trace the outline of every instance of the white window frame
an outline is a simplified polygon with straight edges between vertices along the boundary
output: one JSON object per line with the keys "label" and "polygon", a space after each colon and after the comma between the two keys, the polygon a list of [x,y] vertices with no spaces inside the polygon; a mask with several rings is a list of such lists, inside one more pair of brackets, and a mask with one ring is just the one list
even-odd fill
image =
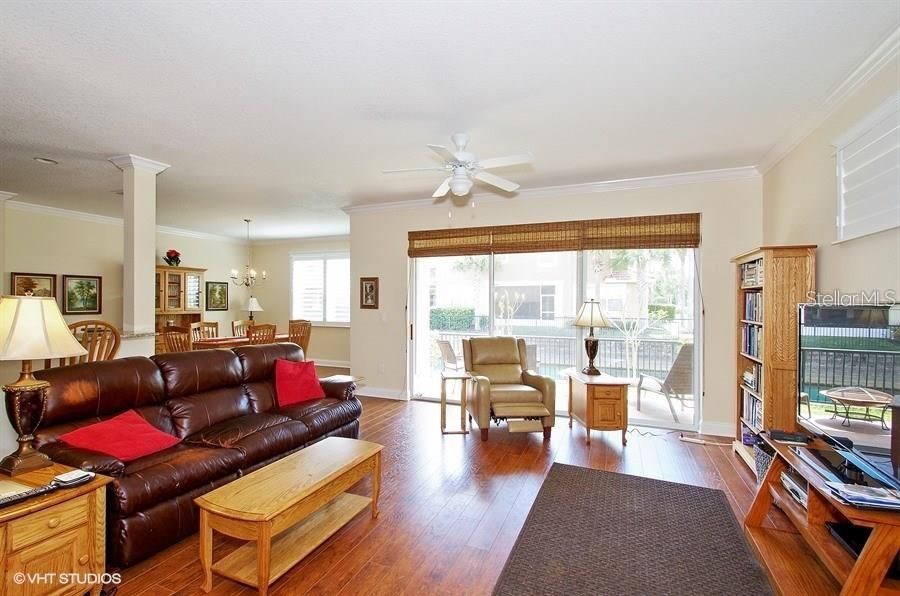
{"label": "white window frame", "polygon": [[899,222],[892,222],[891,218],[880,218],[870,227],[862,231],[848,234],[844,217],[845,211],[843,182],[844,174],[843,168],[844,164],[843,150],[849,145],[871,131],[875,126],[891,116],[900,117],[900,91],[890,97],[877,108],[838,137],[832,143],[835,149],[836,181],[836,238],[835,244],[844,242],[895,228],[900,226]]}
{"label": "white window frame", "polygon": [[[294,302],[294,263],[298,261],[323,261],[323,321],[311,321],[311,325],[315,327],[350,327],[351,321],[328,321],[326,317],[328,312],[328,295],[327,290],[328,274],[327,260],[340,259],[350,259],[350,251],[339,251],[337,252],[293,252],[289,254],[290,288],[290,301],[289,305],[291,318],[294,318],[293,308]],[[353,303],[352,278],[349,280],[351,288],[350,293],[349,315],[352,319]]]}

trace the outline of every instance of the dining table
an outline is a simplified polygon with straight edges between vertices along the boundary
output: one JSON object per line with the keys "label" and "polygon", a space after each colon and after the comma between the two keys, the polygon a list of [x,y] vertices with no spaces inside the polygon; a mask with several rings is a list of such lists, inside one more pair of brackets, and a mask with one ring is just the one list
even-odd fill
{"label": "dining table", "polygon": [[[205,338],[193,341],[192,346],[194,350],[206,349],[225,348],[231,349],[232,348],[250,345],[250,341],[248,337],[244,336],[229,336],[225,337],[219,337]],[[289,341],[289,335],[285,333],[275,335],[274,342],[278,342]]]}

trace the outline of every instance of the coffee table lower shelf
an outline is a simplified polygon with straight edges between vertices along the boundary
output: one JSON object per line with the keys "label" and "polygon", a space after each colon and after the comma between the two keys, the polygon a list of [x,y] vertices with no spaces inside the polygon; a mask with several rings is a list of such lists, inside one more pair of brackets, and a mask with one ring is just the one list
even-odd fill
{"label": "coffee table lower shelf", "polygon": [[[372,498],[348,493],[342,493],[298,524],[273,537],[271,547],[270,572],[270,583],[278,579],[362,511],[370,505]],[[212,565],[213,572],[220,575],[254,588],[258,588],[257,542],[251,541]]]}

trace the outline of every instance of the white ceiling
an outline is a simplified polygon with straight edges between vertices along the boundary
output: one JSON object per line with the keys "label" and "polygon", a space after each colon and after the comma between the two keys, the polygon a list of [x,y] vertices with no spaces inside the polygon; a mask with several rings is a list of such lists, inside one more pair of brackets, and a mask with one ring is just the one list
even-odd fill
{"label": "white ceiling", "polygon": [[[530,150],[535,165],[496,171],[527,188],[756,164],[796,120],[815,107],[900,21],[900,1],[684,2],[183,2],[5,2],[0,3],[0,190],[18,192],[20,200],[108,215],[120,214],[121,175],[105,158],[128,152],[173,165],[159,179],[159,224],[241,237],[244,217],[253,217],[255,237],[321,236],[347,232],[342,206],[427,197],[441,180],[440,172],[383,175],[381,169],[434,165],[425,143],[448,144],[451,132],[471,133],[470,149],[482,157]],[[56,158],[58,167],[34,163],[33,156]]]}

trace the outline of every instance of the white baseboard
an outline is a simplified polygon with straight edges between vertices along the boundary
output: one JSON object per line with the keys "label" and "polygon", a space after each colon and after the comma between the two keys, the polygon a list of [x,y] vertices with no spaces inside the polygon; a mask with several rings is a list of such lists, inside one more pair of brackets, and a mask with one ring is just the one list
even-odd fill
{"label": "white baseboard", "polygon": [[326,367],[331,368],[335,368],[350,369],[350,361],[336,360],[317,359],[313,358],[312,360],[314,361],[316,366]]}
{"label": "white baseboard", "polygon": [[699,432],[700,434],[733,438],[735,430],[735,425],[731,423],[711,421],[701,421]]}
{"label": "white baseboard", "polygon": [[365,386],[359,386],[356,392],[357,396],[369,397],[405,401],[409,400],[407,393],[403,390],[388,389]]}

